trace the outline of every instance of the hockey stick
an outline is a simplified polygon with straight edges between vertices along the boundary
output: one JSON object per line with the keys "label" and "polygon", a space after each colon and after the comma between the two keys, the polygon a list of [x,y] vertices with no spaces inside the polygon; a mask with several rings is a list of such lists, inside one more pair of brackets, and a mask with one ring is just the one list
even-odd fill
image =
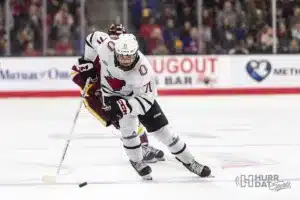
{"label": "hockey stick", "polygon": [[88,78],[86,82],[82,92],[81,95],[79,106],[75,114],[75,115],[71,129],[69,133],[69,137],[66,142],[65,147],[63,150],[63,152],[56,172],[56,176],[48,176],[46,175],[42,177],[43,182],[48,183],[54,183],[56,182],[56,178],[59,174],[61,167],[66,155],[71,139],[71,137],[74,131],[79,114],[81,110],[82,105],[84,100],[85,94],[86,96],[87,89],[91,80],[91,78]]}

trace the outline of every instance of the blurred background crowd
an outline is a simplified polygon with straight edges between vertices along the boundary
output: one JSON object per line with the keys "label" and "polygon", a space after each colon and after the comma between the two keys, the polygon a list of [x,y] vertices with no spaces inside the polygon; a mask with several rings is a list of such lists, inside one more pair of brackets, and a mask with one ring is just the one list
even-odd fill
{"label": "blurred background crowd", "polygon": [[[47,55],[60,55],[64,56],[80,54],[80,38],[79,27],[81,18],[80,3],[74,0],[47,0],[46,21],[46,25],[42,20],[42,0],[9,0],[9,7],[10,11],[9,16],[11,55],[22,56],[42,56],[43,28],[46,28],[47,32],[47,49],[45,53]],[[4,25],[7,17],[5,14],[5,0],[1,0],[0,19],[1,26],[0,27],[0,52],[3,56],[7,47],[7,36]]]}
{"label": "blurred background crowd", "polygon": [[[146,54],[162,55],[177,54],[237,54],[272,53],[273,43],[276,39],[278,53],[300,53],[300,0],[277,0],[276,16],[277,22],[277,30],[272,29],[272,17],[271,0],[201,0],[201,14],[196,0],[127,0],[128,30],[138,36],[141,48]],[[115,19],[109,19],[107,16],[111,15],[115,16],[119,9],[125,12],[121,5],[124,0],[85,0],[84,10],[85,14],[82,14],[82,0],[9,0],[9,6],[5,5],[6,1],[0,0],[0,54],[5,55],[9,39],[11,55],[22,56],[59,55],[59,56],[78,55],[82,53],[82,42],[80,25],[85,24],[85,35],[94,30],[107,31],[109,24],[113,22],[122,22],[123,13]],[[42,19],[43,2],[47,2],[46,25]],[[43,51],[43,41],[44,28],[47,32],[47,49]],[[10,37],[7,36],[5,24],[9,24]],[[109,6],[114,6],[115,10],[108,10]],[[4,11],[9,7],[9,15]],[[273,37],[274,31],[277,37]]]}

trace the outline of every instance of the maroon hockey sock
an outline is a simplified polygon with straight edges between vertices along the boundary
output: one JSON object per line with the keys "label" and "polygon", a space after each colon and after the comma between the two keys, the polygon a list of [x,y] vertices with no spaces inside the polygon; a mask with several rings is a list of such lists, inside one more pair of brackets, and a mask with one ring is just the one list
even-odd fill
{"label": "maroon hockey sock", "polygon": [[148,145],[148,138],[145,131],[141,132],[143,133],[139,133],[139,135],[142,145]]}

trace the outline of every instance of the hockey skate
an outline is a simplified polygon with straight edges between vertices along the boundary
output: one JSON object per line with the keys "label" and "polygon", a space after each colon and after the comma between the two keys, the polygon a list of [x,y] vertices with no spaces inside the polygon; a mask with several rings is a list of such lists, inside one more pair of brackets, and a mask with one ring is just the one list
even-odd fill
{"label": "hockey skate", "polygon": [[156,163],[157,161],[157,159],[155,157],[155,153],[148,148],[148,145],[142,145],[143,161],[146,163]]}
{"label": "hockey skate", "polygon": [[[144,145],[142,146],[143,150],[143,156],[145,152],[145,154],[144,159],[144,161],[147,163],[154,163],[158,161],[165,161],[164,154],[165,153],[161,150],[155,148],[149,145]],[[147,157],[150,158],[151,158],[151,160],[147,159],[145,159],[146,158],[146,155],[148,155]]]}
{"label": "hockey skate", "polygon": [[130,162],[133,167],[141,177],[145,180],[152,180],[152,176],[151,175],[152,169],[146,164],[142,161],[140,162],[135,162],[131,160],[130,161]]}
{"label": "hockey skate", "polygon": [[207,177],[211,174],[211,170],[208,166],[202,165],[201,164],[194,160],[191,163],[187,164],[183,163],[181,160],[176,157],[176,159],[182,163],[188,170],[195,174],[196,174],[201,177]]}

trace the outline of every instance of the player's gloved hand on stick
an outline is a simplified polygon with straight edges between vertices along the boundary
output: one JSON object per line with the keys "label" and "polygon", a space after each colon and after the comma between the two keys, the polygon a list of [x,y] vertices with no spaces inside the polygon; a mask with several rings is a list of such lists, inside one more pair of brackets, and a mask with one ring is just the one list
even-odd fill
{"label": "player's gloved hand on stick", "polygon": [[77,70],[81,73],[81,77],[82,75],[84,79],[91,78],[93,83],[94,82],[97,80],[97,76],[96,69],[94,67],[94,63],[92,61],[84,60],[83,56],[82,58],[81,56],[78,60],[78,65],[76,66]]}
{"label": "player's gloved hand on stick", "polygon": [[110,121],[112,121],[112,123],[117,122],[125,115],[129,114],[132,112],[132,108],[131,106],[126,99],[123,98],[118,96],[114,96],[110,97],[106,97],[105,99],[105,103],[106,105],[103,109],[107,114],[110,118]]}
{"label": "player's gloved hand on stick", "polygon": [[119,121],[108,121],[106,124],[107,127],[111,125],[113,125],[116,129],[120,129]]}

